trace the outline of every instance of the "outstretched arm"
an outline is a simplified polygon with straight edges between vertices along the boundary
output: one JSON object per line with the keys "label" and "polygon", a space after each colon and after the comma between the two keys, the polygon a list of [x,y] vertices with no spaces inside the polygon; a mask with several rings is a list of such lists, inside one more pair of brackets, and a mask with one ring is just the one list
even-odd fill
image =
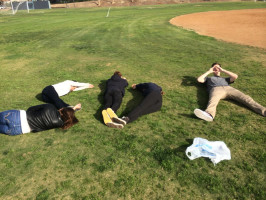
{"label": "outstretched arm", "polygon": [[83,83],[72,81],[71,86],[71,90],[69,91],[75,91],[82,90],[88,88],[92,88],[95,86],[89,83]]}

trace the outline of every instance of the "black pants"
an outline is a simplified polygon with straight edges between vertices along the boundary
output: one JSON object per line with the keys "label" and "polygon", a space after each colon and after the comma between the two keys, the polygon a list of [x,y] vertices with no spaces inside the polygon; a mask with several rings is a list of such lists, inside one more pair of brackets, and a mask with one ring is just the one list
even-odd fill
{"label": "black pants", "polygon": [[156,91],[149,93],[142,101],[139,105],[130,112],[127,117],[129,117],[129,123],[135,120],[139,117],[143,115],[144,115],[155,112],[160,110],[162,105],[162,96],[160,92],[159,91]]}
{"label": "black pants", "polygon": [[70,105],[68,104],[67,104],[61,99],[60,98],[55,90],[53,86],[50,85],[50,86],[45,87],[42,92],[42,98],[44,102],[53,104],[58,109],[60,109],[64,107],[68,107]]}
{"label": "black pants", "polygon": [[122,102],[122,98],[123,98],[122,94],[120,90],[113,89],[111,90],[107,90],[104,96],[105,106],[104,104],[104,109],[111,108],[115,113],[118,110]]}

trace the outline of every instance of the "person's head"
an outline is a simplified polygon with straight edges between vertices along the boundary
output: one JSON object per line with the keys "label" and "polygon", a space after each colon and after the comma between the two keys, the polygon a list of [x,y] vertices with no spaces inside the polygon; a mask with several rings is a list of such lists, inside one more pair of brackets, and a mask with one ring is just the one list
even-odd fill
{"label": "person's head", "polygon": [[213,63],[212,66],[214,75],[216,76],[220,76],[220,72],[221,64],[217,63]]}
{"label": "person's head", "polygon": [[61,128],[64,130],[68,129],[74,125],[79,122],[77,118],[75,117],[75,113],[73,109],[68,107],[63,107],[65,108],[61,108],[59,111],[62,121],[63,119],[64,124]]}
{"label": "person's head", "polygon": [[121,78],[122,76],[122,75],[120,71],[115,71],[114,74],[115,76],[116,74],[119,75]]}

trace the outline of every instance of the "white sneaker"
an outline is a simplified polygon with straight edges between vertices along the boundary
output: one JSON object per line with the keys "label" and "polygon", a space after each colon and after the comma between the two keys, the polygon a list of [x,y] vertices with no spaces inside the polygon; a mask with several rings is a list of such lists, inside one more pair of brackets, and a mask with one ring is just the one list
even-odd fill
{"label": "white sneaker", "polygon": [[210,121],[209,122],[213,121],[213,117],[208,113],[199,109],[195,109],[194,112],[194,113],[197,117],[206,121]]}
{"label": "white sneaker", "polygon": [[116,123],[121,124],[124,126],[127,124],[125,120],[122,119],[117,117],[113,117],[115,118],[112,118],[112,121]]}
{"label": "white sneaker", "polygon": [[119,128],[120,129],[124,127],[122,124],[119,124],[114,122],[110,122],[106,124],[108,127],[115,128]]}

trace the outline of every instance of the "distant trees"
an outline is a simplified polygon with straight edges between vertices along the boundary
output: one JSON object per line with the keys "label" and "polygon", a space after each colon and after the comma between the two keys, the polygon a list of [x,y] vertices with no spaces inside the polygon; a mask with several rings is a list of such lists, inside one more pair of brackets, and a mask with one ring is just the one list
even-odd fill
{"label": "distant trees", "polygon": [[[54,4],[59,3],[57,4],[64,3],[72,3],[77,2],[92,1],[96,1],[94,0],[49,0],[50,2],[50,3]],[[100,1],[102,0],[97,0]]]}

